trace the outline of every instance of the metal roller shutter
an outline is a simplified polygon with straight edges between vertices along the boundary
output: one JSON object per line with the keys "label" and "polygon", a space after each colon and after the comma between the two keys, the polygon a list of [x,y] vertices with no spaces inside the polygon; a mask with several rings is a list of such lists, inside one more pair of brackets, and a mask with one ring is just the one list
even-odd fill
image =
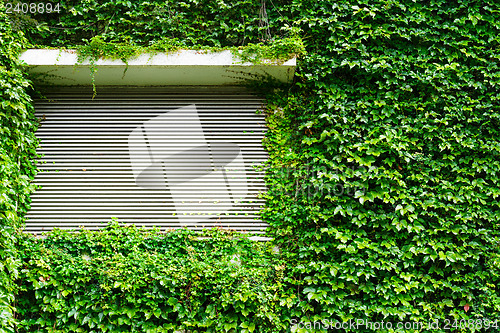
{"label": "metal roller shutter", "polygon": [[248,91],[234,88],[123,88],[100,88],[95,99],[91,99],[92,93],[85,89],[63,88],[44,94],[47,99],[35,100],[36,116],[42,121],[36,135],[41,139],[39,151],[42,156],[39,161],[40,171],[34,182],[41,187],[32,196],[31,209],[27,216],[26,231],[36,233],[58,228],[77,228],[98,229],[115,217],[121,222],[150,227],[155,226],[163,229],[184,227],[199,228],[216,226],[257,233],[262,233],[267,224],[259,219],[259,210],[264,202],[256,196],[265,189],[263,172],[254,169],[267,158],[261,142],[266,130],[264,115],[258,113],[264,100]]}

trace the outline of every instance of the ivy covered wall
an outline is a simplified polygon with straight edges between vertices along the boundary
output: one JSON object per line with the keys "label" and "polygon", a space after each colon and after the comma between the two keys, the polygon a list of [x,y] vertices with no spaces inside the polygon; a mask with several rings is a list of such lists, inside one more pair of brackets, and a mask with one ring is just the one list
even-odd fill
{"label": "ivy covered wall", "polygon": [[30,84],[23,72],[18,60],[18,55],[26,41],[22,33],[13,31],[9,19],[4,12],[2,4],[0,4],[0,163],[0,332],[10,332],[13,324],[12,308],[15,298],[15,286],[14,281],[18,276],[19,260],[16,245],[15,230],[22,226],[21,218],[28,208],[29,196],[33,191],[33,187],[30,183],[30,179],[35,175],[35,169],[33,161],[36,156],[37,141],[33,133],[37,124],[34,118],[30,95],[26,94]]}
{"label": "ivy covered wall", "polygon": [[[272,192],[264,215],[272,225],[271,231],[293,264],[289,272],[291,287],[288,295],[299,295],[291,308],[292,315],[311,321],[327,318],[344,321],[357,318],[374,321],[440,321],[442,331],[446,320],[498,318],[500,309],[499,289],[500,245],[500,172],[500,40],[499,7],[485,1],[306,1],[294,2],[292,8],[297,25],[302,29],[308,55],[301,60],[300,79],[281,112],[273,117],[277,127],[270,145],[275,165],[280,168],[283,160],[294,171],[287,174],[278,169],[270,178]],[[282,149],[281,142],[292,142],[290,150]],[[470,331],[478,327],[463,328],[456,331]]]}
{"label": "ivy covered wall", "polygon": [[[97,36],[100,41],[143,47],[153,45],[168,50],[177,47],[230,47],[300,36],[308,53],[300,57],[296,81],[291,88],[273,90],[269,95],[268,117],[269,132],[265,140],[270,157],[267,181],[269,189],[263,216],[270,224],[269,232],[280,249],[279,254],[246,247],[257,259],[239,266],[242,271],[230,278],[197,268],[195,275],[166,281],[156,279],[151,288],[131,279],[129,287],[115,286],[110,297],[99,284],[95,269],[80,259],[94,248],[90,239],[104,235],[73,237],[54,235],[46,242],[23,237],[22,305],[18,307],[20,327],[32,332],[91,332],[100,322],[114,332],[153,331],[147,320],[154,320],[158,332],[184,328],[200,331],[230,331],[287,332],[295,322],[299,331],[324,331],[333,324],[358,319],[366,322],[419,322],[423,324],[437,321],[442,332],[447,324],[457,332],[481,331],[500,315],[500,178],[500,8],[491,2],[430,0],[320,1],[100,1],[62,1],[61,13],[48,15],[12,16],[14,27],[22,27],[31,43],[51,47],[84,45]],[[129,299],[135,312],[86,310],[68,316],[68,309],[81,308],[94,299],[104,307],[108,296],[114,302],[127,292],[130,287],[162,299],[169,315],[158,317],[136,298]],[[68,267],[82,269],[78,290],[94,290],[91,295],[72,293],[67,280]],[[207,287],[226,283],[236,287],[223,297],[204,297]],[[136,269],[127,253],[117,259],[102,248],[107,265],[120,261],[124,271]],[[247,298],[235,300],[247,278],[254,287]],[[198,262],[218,262],[193,245]],[[185,309],[192,299],[186,292],[194,287],[198,292],[196,308]],[[25,85],[21,76],[3,75],[2,85],[17,79],[15,87]],[[24,110],[31,110],[22,88],[16,98]],[[13,36],[4,17],[2,42]],[[49,254],[36,260],[25,254],[30,251]],[[2,57],[13,63],[12,53],[2,46]],[[199,264],[177,266],[185,273]],[[130,237],[141,248],[144,237]],[[107,276],[107,286],[121,281]],[[165,249],[158,239],[152,248]],[[31,133],[20,136],[32,143]],[[373,331],[364,324],[358,331]],[[18,173],[32,174],[26,167]],[[154,256],[146,258],[155,266]],[[186,242],[185,234],[178,241]]]}

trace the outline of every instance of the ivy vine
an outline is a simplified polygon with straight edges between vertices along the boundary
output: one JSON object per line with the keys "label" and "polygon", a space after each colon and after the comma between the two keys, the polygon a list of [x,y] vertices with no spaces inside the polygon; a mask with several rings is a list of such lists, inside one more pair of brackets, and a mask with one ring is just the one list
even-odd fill
{"label": "ivy vine", "polygon": [[30,83],[27,79],[19,62],[18,56],[26,42],[22,33],[14,33],[10,20],[5,13],[3,3],[0,3],[0,333],[14,331],[13,303],[15,299],[16,286],[15,281],[19,275],[19,264],[18,251],[16,247],[16,230],[22,227],[22,219],[29,206],[29,197],[35,188],[30,182],[36,172],[35,164],[37,141],[34,134],[37,123],[34,117],[30,97],[27,92],[30,87]]}

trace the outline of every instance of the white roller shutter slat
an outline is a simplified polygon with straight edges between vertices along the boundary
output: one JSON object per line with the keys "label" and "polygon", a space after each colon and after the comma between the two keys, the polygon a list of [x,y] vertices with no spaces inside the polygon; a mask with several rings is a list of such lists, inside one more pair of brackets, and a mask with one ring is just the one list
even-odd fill
{"label": "white roller shutter slat", "polygon": [[260,234],[268,225],[259,218],[259,211],[265,201],[257,196],[266,189],[262,172],[254,169],[268,158],[261,142],[266,132],[265,119],[261,111],[264,100],[242,89],[216,87],[206,88],[101,88],[93,101],[91,92],[73,88],[61,88],[45,94],[46,98],[35,101],[36,116],[42,121],[36,134],[42,143],[37,152],[42,155],[38,163],[40,171],[33,182],[40,187],[32,196],[31,209],[27,215],[26,232],[39,233],[55,228],[74,229],[83,226],[88,229],[98,229],[115,217],[121,222],[162,229],[223,227]]}

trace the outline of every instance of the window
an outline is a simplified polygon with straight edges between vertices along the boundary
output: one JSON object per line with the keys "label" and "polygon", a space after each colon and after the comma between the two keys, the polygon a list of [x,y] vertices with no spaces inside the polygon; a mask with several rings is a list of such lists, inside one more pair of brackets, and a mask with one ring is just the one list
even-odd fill
{"label": "window", "polygon": [[34,182],[42,187],[32,195],[32,207],[27,217],[26,230],[37,233],[55,228],[76,228],[80,225],[92,230],[101,227],[113,217],[124,223],[131,223],[141,226],[168,228],[188,227],[195,228],[220,226],[238,230],[260,233],[267,225],[259,219],[258,212],[263,203],[257,194],[265,189],[263,174],[254,168],[267,159],[261,142],[266,130],[264,115],[259,114],[263,100],[242,88],[212,87],[129,88],[117,87],[100,88],[94,100],[90,88],[62,88],[50,90],[45,94],[46,98],[35,102],[36,116],[42,121],[36,135],[41,139],[39,173]]}

